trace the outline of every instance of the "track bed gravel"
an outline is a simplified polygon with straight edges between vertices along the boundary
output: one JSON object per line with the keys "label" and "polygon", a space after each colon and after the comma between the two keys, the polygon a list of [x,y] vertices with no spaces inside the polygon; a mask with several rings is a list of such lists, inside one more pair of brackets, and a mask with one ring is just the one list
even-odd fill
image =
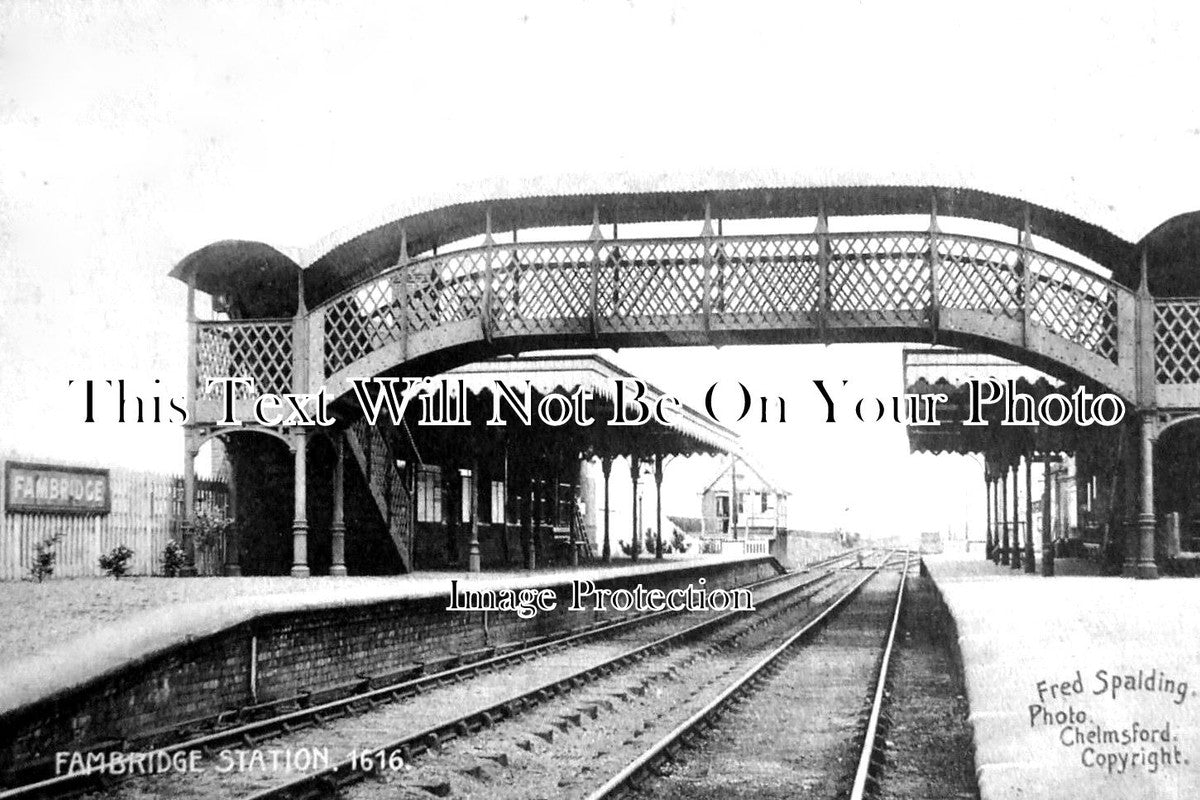
{"label": "track bed gravel", "polygon": [[910,578],[901,623],[901,633],[893,659],[893,689],[889,707],[893,723],[888,736],[885,764],[876,796],[880,800],[965,800],[978,797],[965,687],[960,667],[954,656],[953,628],[949,616],[926,577]]}
{"label": "track bed gravel", "polygon": [[738,797],[771,798],[838,798],[846,795],[852,782],[859,752],[860,720],[873,686],[878,662],[892,616],[899,575],[894,569],[876,577],[808,643],[801,645],[776,677],[766,682],[738,708],[727,713],[695,747],[684,750],[679,761],[661,768],[661,777],[643,784],[638,796],[660,800],[690,799],[717,800]]}
{"label": "track bed gravel", "polygon": [[730,646],[717,649],[707,646],[679,649],[666,656],[652,659],[538,707],[469,738],[449,743],[440,753],[419,758],[412,769],[382,782],[361,784],[346,794],[355,800],[380,800],[397,796],[442,795],[458,798],[494,798],[504,800],[582,796],[590,792],[655,740],[694,713],[786,635],[817,614],[827,601],[840,594],[862,575],[851,573],[811,602],[799,603]]}
{"label": "track bed gravel", "polygon": [[[258,744],[258,748],[269,753],[327,752],[332,764],[346,758],[351,750],[369,749],[386,742],[417,733],[440,722],[495,703],[590,666],[601,663],[655,639],[715,616],[711,613],[698,612],[664,618],[620,634],[553,652],[520,664],[508,665],[492,673],[483,673],[359,714],[338,718]],[[131,800],[165,797],[198,798],[239,797],[305,774],[273,761],[269,756],[264,762],[226,772],[216,771],[217,761],[204,761],[200,771],[188,774],[170,774],[125,781],[103,793],[103,797]],[[756,604],[815,576],[797,575],[755,591]],[[756,615],[750,612],[730,625],[748,625]],[[704,644],[683,648],[688,652],[702,652]],[[627,674],[608,679],[637,682]],[[641,672],[648,668],[639,663],[628,669]]]}

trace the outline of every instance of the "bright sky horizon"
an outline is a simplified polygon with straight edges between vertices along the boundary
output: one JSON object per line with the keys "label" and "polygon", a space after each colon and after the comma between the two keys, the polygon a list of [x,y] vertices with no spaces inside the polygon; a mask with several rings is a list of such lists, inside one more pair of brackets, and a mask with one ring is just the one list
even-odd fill
{"label": "bright sky horizon", "polygon": [[[1182,4],[1145,9],[1118,3],[1012,3],[977,9],[961,3],[641,3],[635,2],[289,3],[10,0],[0,10],[0,304],[0,449],[35,457],[178,471],[182,447],[178,426],[81,424],[81,395],[67,380],[126,378],[135,390],[181,396],[184,382],[184,289],[166,274],[188,252],[218,239],[241,238],[271,243],[307,263],[330,245],[401,214],[457,200],[525,194],[732,186],[903,183],[966,186],[1016,196],[1077,215],[1134,241],[1172,215],[1200,209],[1200,97],[1185,80],[1200,73],[1200,9]],[[980,517],[982,487],[969,460],[909,456],[903,430],[799,423],[738,430],[798,496],[793,523],[803,527],[934,528]],[[700,379],[717,373],[760,384],[765,394],[800,394],[811,379],[847,377],[865,393],[899,392],[898,345],[620,352],[620,363],[696,405]]]}

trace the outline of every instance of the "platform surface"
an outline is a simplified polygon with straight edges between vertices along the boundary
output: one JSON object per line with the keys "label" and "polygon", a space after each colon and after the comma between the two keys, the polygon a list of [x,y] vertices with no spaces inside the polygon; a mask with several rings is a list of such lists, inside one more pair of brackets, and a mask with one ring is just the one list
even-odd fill
{"label": "platform surface", "polygon": [[975,742],[977,772],[982,800],[1012,800],[1016,798],[1181,798],[1200,798],[1200,583],[1196,578],[1141,581],[1111,577],[1074,576],[1045,578],[994,566],[979,556],[926,556],[925,562],[957,625]]}
{"label": "platform surface", "polygon": [[130,578],[85,578],[54,580],[39,584],[27,581],[0,581],[0,714],[83,683],[181,643],[218,632],[266,613],[352,606],[390,600],[417,599],[448,595],[452,579],[471,582],[474,589],[550,586],[581,580],[639,575],[766,558],[760,555],[675,555],[659,560],[644,557],[636,562],[616,559],[609,565],[472,573],[457,571],[421,572],[395,576],[364,577]]}

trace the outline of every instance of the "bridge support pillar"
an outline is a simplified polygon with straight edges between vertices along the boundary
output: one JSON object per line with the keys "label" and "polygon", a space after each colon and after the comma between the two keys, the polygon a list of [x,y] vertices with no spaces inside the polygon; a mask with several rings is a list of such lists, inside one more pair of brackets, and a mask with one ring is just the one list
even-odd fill
{"label": "bridge support pillar", "polygon": [[308,531],[306,486],[307,478],[306,471],[307,435],[301,430],[293,434],[294,456],[294,513],[292,529],[293,533],[293,563],[290,575],[299,578],[309,577],[310,571],[308,564],[307,539]]}
{"label": "bridge support pillar", "polygon": [[239,522],[242,516],[240,509],[240,476],[239,459],[229,440],[236,437],[230,437],[226,441],[226,451],[230,469],[229,473],[228,496],[229,517],[234,523],[228,531],[224,545],[224,555],[223,574],[227,577],[240,577],[242,573],[240,563],[240,529]]}
{"label": "bridge support pillar", "polygon": [[181,527],[181,543],[184,553],[184,562],[180,570],[180,575],[190,577],[197,575],[195,560],[195,490],[196,486],[195,469],[195,459],[199,451],[194,442],[194,438],[188,431],[185,435],[185,450],[183,468],[183,517]]}
{"label": "bridge support pillar", "polygon": [[1141,426],[1141,459],[1140,512],[1137,519],[1138,545],[1138,559],[1136,563],[1135,577],[1139,579],[1156,579],[1158,574],[1155,558],[1155,529],[1153,469],[1155,430],[1155,415],[1151,410],[1142,413]]}
{"label": "bridge support pillar", "polygon": [[1026,457],[1025,472],[1025,499],[1026,503],[1025,514],[1026,529],[1025,538],[1024,568],[1026,573],[1033,574],[1037,573],[1033,535],[1032,498],[1032,476],[1033,454],[1031,453]]}
{"label": "bridge support pillar", "polygon": [[1139,536],[1137,526],[1137,517],[1140,498],[1138,486],[1138,431],[1136,427],[1124,426],[1121,433],[1125,438],[1122,443],[1124,450],[1121,466],[1122,480],[1122,550],[1123,554],[1122,577],[1135,578],[1139,549]]}
{"label": "bridge support pillar", "polygon": [[345,563],[344,481],[344,439],[342,433],[333,436],[333,442],[335,458],[333,476],[333,492],[331,534],[331,556],[330,577],[343,577],[347,575],[347,569]]}
{"label": "bridge support pillar", "polygon": [[1051,461],[1049,452],[1044,452],[1043,486],[1042,503],[1042,537],[1042,565],[1041,574],[1045,577],[1054,577],[1054,553],[1051,535],[1052,509],[1052,502]]}

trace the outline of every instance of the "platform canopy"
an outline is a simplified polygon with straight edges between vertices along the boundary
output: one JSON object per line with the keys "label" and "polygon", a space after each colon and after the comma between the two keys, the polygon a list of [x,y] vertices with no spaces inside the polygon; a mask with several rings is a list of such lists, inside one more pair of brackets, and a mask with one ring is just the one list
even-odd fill
{"label": "platform canopy", "polygon": [[[684,403],[672,407],[665,425],[652,420],[643,425],[612,426],[605,423],[612,418],[618,381],[631,390],[636,379],[646,388],[642,400],[653,408],[667,393],[598,355],[573,353],[568,355],[547,355],[500,358],[466,365],[447,372],[447,377],[462,381],[463,388],[475,398],[471,402],[472,428],[482,430],[492,411],[494,397],[500,390],[500,382],[521,391],[527,384],[530,388],[532,405],[536,408],[541,399],[550,394],[571,395],[582,389],[592,393],[589,409],[596,422],[586,428],[570,423],[560,427],[548,426],[534,414],[533,426],[524,425],[502,402],[508,424],[502,429],[508,435],[524,439],[540,439],[555,447],[570,447],[585,455],[602,457],[709,454],[731,454],[744,457],[737,434]],[[626,394],[623,403],[629,413],[636,410],[632,394]]]}
{"label": "platform canopy", "polygon": [[1013,381],[1017,391],[1031,396],[1035,404],[1049,393],[1070,394],[1075,388],[1030,367],[995,356],[970,353],[949,348],[905,349],[903,356],[905,393],[910,395],[945,394],[949,399],[940,405],[939,425],[908,425],[907,432],[911,452],[984,455],[990,468],[1011,465],[1022,455],[1038,452],[1076,453],[1098,434],[1091,429],[1073,425],[1055,427],[1044,425],[1022,427],[1000,425],[1001,410],[998,404],[986,407],[983,416],[988,425],[968,426],[963,424],[968,415],[970,382],[991,379],[1004,383]]}

